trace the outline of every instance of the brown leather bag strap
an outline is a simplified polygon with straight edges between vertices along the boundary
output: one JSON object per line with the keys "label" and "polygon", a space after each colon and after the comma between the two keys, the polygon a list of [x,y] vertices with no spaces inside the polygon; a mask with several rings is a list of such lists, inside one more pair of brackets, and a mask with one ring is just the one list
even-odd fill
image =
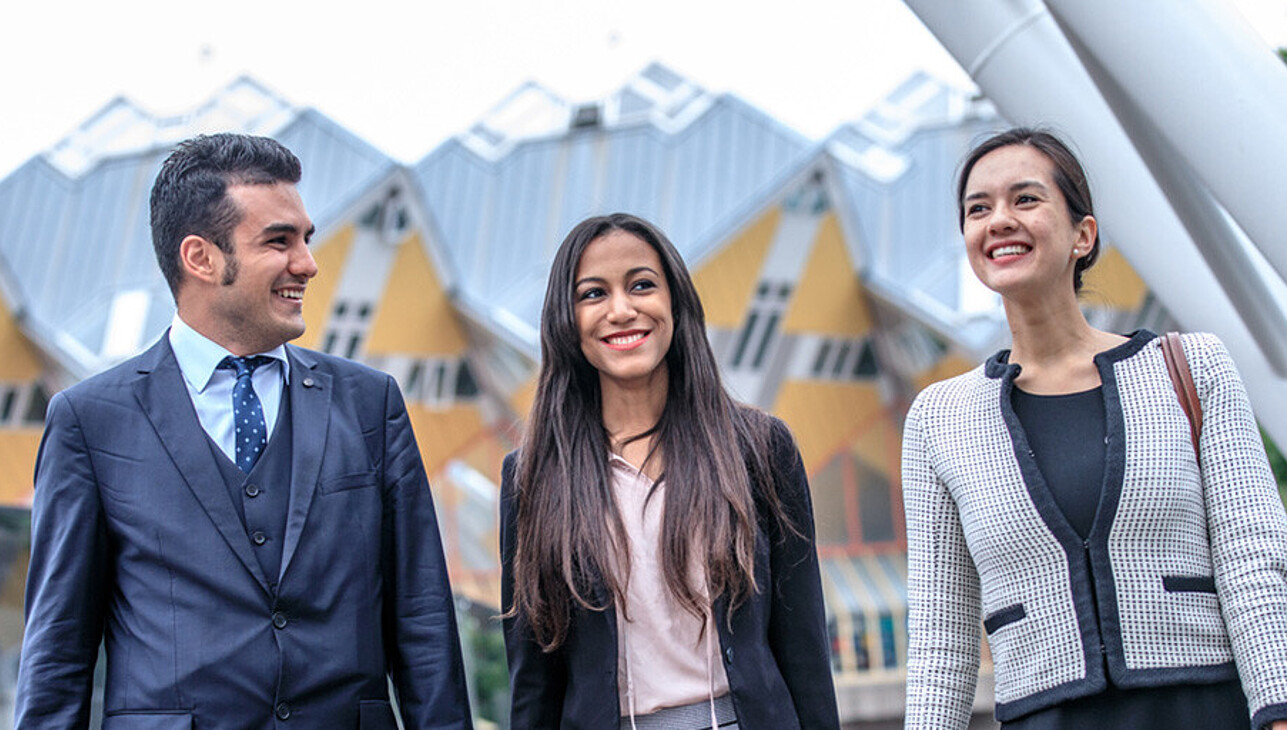
{"label": "brown leather bag strap", "polygon": [[1161,343],[1163,355],[1169,375],[1180,403],[1189,420],[1191,439],[1200,469],[1201,457],[1199,442],[1203,419],[1202,408],[1179,334],[1175,332],[1168,332],[1163,337]]}

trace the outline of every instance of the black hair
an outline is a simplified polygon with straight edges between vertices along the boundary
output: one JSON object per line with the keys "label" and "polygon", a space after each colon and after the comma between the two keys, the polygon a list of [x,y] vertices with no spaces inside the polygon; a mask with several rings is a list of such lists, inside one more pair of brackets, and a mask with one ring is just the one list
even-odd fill
{"label": "black hair", "polygon": [[[230,133],[197,136],[180,143],[164,161],[152,188],[150,200],[153,245],[160,268],[173,294],[177,296],[182,280],[182,268],[179,261],[180,242],[189,235],[197,235],[212,242],[230,257],[234,251],[231,233],[240,222],[242,213],[227,195],[227,186],[237,184],[269,185],[280,182],[295,184],[301,179],[301,166],[297,157],[280,143],[270,138]],[[235,275],[235,259],[230,259],[227,276]]]}

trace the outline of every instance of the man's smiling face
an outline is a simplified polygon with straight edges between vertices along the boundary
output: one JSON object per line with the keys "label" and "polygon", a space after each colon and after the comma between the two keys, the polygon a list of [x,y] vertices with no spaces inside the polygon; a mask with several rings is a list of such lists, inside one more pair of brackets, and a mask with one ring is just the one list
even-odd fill
{"label": "man's smiling face", "polygon": [[280,182],[273,184],[236,184],[228,186],[227,195],[240,211],[240,221],[231,233],[232,255],[223,255],[220,285],[209,302],[210,314],[219,332],[213,339],[236,354],[248,354],[267,351],[298,337],[305,331],[302,304],[307,283],[318,271],[308,246],[314,229],[295,185]]}

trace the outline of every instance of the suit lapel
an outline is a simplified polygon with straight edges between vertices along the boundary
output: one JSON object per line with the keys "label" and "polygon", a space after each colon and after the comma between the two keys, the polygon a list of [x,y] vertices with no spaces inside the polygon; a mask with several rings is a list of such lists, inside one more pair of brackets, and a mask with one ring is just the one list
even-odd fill
{"label": "suit lapel", "polygon": [[183,479],[228,545],[265,591],[269,592],[266,580],[258,561],[252,553],[251,546],[199,421],[169,343],[168,333],[141,357],[138,370],[142,376],[136,395],[141,407]]}
{"label": "suit lapel", "polygon": [[292,428],[291,457],[290,502],[283,548],[281,575],[284,576],[296,551],[316,491],[330,419],[331,376],[316,369],[317,362],[309,353],[287,345],[287,352],[291,360],[289,390],[290,413]]}

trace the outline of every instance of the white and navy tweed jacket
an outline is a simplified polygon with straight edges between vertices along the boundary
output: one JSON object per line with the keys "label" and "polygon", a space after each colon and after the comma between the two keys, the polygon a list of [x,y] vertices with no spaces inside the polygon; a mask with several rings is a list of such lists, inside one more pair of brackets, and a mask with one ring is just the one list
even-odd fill
{"label": "white and navy tweed jacket", "polygon": [[1003,721],[1105,689],[1108,679],[1120,688],[1241,679],[1256,726],[1287,717],[1287,522],[1244,387],[1223,344],[1211,334],[1182,336],[1204,412],[1200,473],[1186,419],[1167,374],[1157,336],[1141,330],[1125,344],[1096,356],[1106,408],[1106,453],[1103,492],[1088,540],[1083,540],[1064,518],[1040,474],[1010,400],[1018,369],[1003,351],[972,371],[929,387],[916,398],[905,423],[902,473],[909,547],[909,651],[906,728],[937,730],[967,727],[978,672],[981,622],[987,632],[995,669],[997,718]]}

